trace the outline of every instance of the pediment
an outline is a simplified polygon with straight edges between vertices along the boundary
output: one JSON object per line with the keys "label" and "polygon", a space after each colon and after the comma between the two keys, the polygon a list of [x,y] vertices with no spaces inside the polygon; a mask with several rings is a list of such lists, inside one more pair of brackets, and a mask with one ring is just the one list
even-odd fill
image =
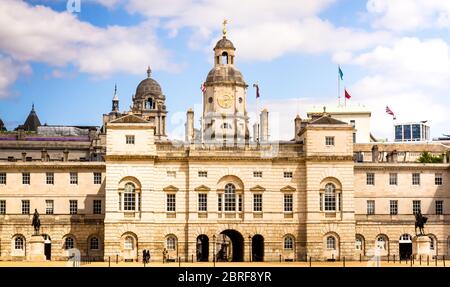
{"label": "pediment", "polygon": [[289,185],[286,186],[280,189],[280,191],[285,192],[295,192],[296,190],[295,188]]}
{"label": "pediment", "polygon": [[116,119],[110,122],[111,123],[149,123],[149,122],[133,114],[130,114],[123,116]]}
{"label": "pediment", "polygon": [[202,185],[197,187],[193,190],[198,191],[208,191],[212,190],[208,187],[204,185]]}
{"label": "pediment", "polygon": [[251,188],[250,187],[250,191],[255,192],[262,192],[266,190],[265,188],[259,185],[257,185],[255,186]]}
{"label": "pediment", "polygon": [[170,185],[168,186],[163,188],[163,191],[168,192],[177,192],[179,189],[176,187],[172,185]]}

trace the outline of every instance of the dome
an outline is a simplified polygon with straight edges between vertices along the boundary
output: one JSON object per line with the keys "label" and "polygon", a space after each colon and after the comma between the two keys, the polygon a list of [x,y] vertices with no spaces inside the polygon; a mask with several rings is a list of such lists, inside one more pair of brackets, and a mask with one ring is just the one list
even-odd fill
{"label": "dome", "polygon": [[232,42],[229,40],[224,36],[221,40],[218,41],[214,49],[231,49],[236,50]]}
{"label": "dome", "polygon": [[145,95],[150,94],[163,98],[161,87],[158,82],[153,79],[149,77],[150,78],[145,79],[138,84],[136,91],[136,96],[135,94],[136,99],[143,98]]}
{"label": "dome", "polygon": [[243,76],[240,71],[231,66],[216,66],[208,73],[205,84],[210,84],[220,82],[230,82],[234,84],[241,85],[246,85]]}

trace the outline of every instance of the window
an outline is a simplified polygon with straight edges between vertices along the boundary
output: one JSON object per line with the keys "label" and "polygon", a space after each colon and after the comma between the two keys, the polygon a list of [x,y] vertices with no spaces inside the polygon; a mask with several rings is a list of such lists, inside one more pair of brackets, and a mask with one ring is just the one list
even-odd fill
{"label": "window", "polygon": [[253,173],[253,177],[258,178],[262,178],[262,171],[254,171]]}
{"label": "window", "polygon": [[242,210],[242,205],[243,201],[242,198],[242,194],[239,194],[238,197],[238,211],[241,212]]}
{"label": "window", "polygon": [[22,200],[22,214],[30,214],[30,201],[28,200]]}
{"label": "window", "polygon": [[441,173],[436,173],[435,176],[435,185],[439,186],[443,184],[443,178]]}
{"label": "window", "polygon": [[69,203],[69,210],[71,215],[73,215],[77,214],[78,208],[78,201],[76,200],[70,200]]}
{"label": "window", "polygon": [[99,172],[95,172],[93,173],[94,179],[94,184],[98,184],[97,185],[102,183],[102,174]]}
{"label": "window", "polygon": [[293,212],[293,194],[284,194],[284,212]]}
{"label": "window", "polygon": [[436,200],[435,205],[435,211],[436,215],[442,215],[443,213],[443,201],[441,200]]}
{"label": "window", "polygon": [[0,184],[6,184],[6,173],[0,173]]}
{"label": "window", "polygon": [[327,249],[330,250],[336,250],[336,239],[332,236],[328,236],[327,239]]}
{"label": "window", "polygon": [[133,135],[126,135],[126,144],[131,144],[129,145],[133,144],[134,146],[135,142],[135,136]]}
{"label": "window", "polygon": [[389,184],[392,185],[397,185],[398,183],[398,174],[396,173],[390,173],[389,176]]}
{"label": "window", "polygon": [[49,215],[54,214],[54,201],[52,200],[46,200],[46,214]]}
{"label": "window", "polygon": [[198,177],[205,177],[205,179],[208,175],[207,171],[199,171],[198,173]]}
{"label": "window", "polygon": [[377,239],[376,246],[378,250],[386,250],[386,245],[387,241],[385,237],[383,236],[379,236]]}
{"label": "window", "polygon": [[372,215],[375,214],[375,201],[373,200],[368,200],[367,203],[367,213],[368,215]]}
{"label": "window", "polygon": [[46,175],[46,184],[49,185],[53,185],[54,183],[54,173],[52,172],[47,172]]}
{"label": "window", "polygon": [[413,213],[416,214],[420,212],[421,214],[421,201],[419,200],[414,200],[413,203]]}
{"label": "window", "polygon": [[89,246],[91,250],[98,250],[99,248],[99,241],[97,237],[93,237],[90,239]]}
{"label": "window", "polygon": [[176,248],[176,238],[173,236],[169,236],[168,238],[167,236],[166,242],[166,246],[167,250],[175,250]]}
{"label": "window", "polygon": [[325,139],[326,146],[334,146],[334,137],[330,136],[327,136]]}
{"label": "window", "polygon": [[325,187],[324,203],[325,211],[336,211],[336,193],[334,184],[328,183]]}
{"label": "window", "polygon": [[232,184],[227,184],[225,187],[224,195],[225,197],[225,211],[235,211],[236,209],[236,190],[234,185]]}
{"label": "window", "polygon": [[75,185],[79,184],[78,183],[78,173],[74,172],[70,172],[70,184]]}
{"label": "window", "polygon": [[136,205],[136,196],[135,187],[132,183],[128,183],[125,185],[124,196],[124,211],[135,211]]}
{"label": "window", "polygon": [[222,211],[222,194],[218,194],[218,211]]}
{"label": "window", "polygon": [[167,171],[167,177],[176,178],[176,171]]}
{"label": "window", "polygon": [[284,239],[284,249],[287,250],[293,250],[294,245],[294,241],[292,236],[286,236]]}
{"label": "window", "polygon": [[2,215],[6,214],[6,201],[4,200],[0,200],[0,214],[4,214]]}
{"label": "window", "polygon": [[73,249],[74,247],[74,239],[70,237],[68,237],[65,239],[65,243],[64,245],[65,249]]}
{"label": "window", "polygon": [[198,194],[198,211],[201,211],[206,212],[207,210],[207,194],[205,193],[202,193]]}
{"label": "window", "polygon": [[284,178],[293,178],[293,172],[285,171],[283,174]]}
{"label": "window", "polygon": [[93,214],[101,214],[102,212],[102,201],[100,200],[94,200],[93,203]]}
{"label": "window", "polygon": [[129,236],[127,236],[124,241],[124,249],[129,250],[133,250],[134,248],[134,241],[133,237]]}
{"label": "window", "polygon": [[176,194],[167,194],[167,212],[175,212],[176,210]]}
{"label": "window", "polygon": [[256,212],[262,212],[262,194],[253,194],[253,211]]}
{"label": "window", "polygon": [[412,185],[420,185],[420,173],[413,173],[412,176]]}
{"label": "window", "polygon": [[355,249],[359,251],[363,250],[363,239],[359,236],[357,236],[355,242]]}
{"label": "window", "polygon": [[19,236],[17,236],[14,241],[14,249],[17,250],[23,250],[24,248],[24,241],[23,237]]}
{"label": "window", "polygon": [[433,237],[429,236],[430,240],[430,250],[433,250],[434,252],[435,246],[435,241]]}
{"label": "window", "polygon": [[30,173],[26,172],[25,172],[23,173],[22,174],[22,182],[25,186],[26,183],[26,185],[30,185]]}
{"label": "window", "polygon": [[222,126],[223,129],[232,129],[232,128],[231,124],[227,123],[223,123]]}
{"label": "window", "polygon": [[356,135],[355,131],[352,135],[353,141],[353,143],[356,143]]}
{"label": "window", "polygon": [[366,184],[369,185],[374,185],[375,183],[375,174],[373,173],[367,173],[366,176]]}
{"label": "window", "polygon": [[397,215],[398,213],[398,201],[396,200],[391,200],[390,203],[390,215]]}

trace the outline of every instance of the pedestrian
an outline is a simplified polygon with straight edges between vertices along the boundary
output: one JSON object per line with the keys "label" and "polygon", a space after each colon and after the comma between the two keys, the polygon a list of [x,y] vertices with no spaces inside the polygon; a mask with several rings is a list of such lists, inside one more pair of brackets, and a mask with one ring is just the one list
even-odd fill
{"label": "pedestrian", "polygon": [[151,258],[150,252],[151,251],[147,250],[147,263],[149,263]]}
{"label": "pedestrian", "polygon": [[167,252],[166,248],[164,248],[163,253],[163,263],[167,262],[166,261]]}
{"label": "pedestrian", "polygon": [[146,262],[146,253],[147,255],[146,250],[145,248],[143,251],[143,257],[142,255],[143,261],[144,265]]}

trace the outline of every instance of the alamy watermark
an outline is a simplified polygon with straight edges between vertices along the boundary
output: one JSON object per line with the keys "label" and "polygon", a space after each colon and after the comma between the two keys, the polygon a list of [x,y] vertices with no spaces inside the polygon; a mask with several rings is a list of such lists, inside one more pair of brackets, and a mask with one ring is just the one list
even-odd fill
{"label": "alamy watermark", "polygon": [[68,12],[73,13],[80,13],[81,11],[81,0],[67,0],[66,8]]}

